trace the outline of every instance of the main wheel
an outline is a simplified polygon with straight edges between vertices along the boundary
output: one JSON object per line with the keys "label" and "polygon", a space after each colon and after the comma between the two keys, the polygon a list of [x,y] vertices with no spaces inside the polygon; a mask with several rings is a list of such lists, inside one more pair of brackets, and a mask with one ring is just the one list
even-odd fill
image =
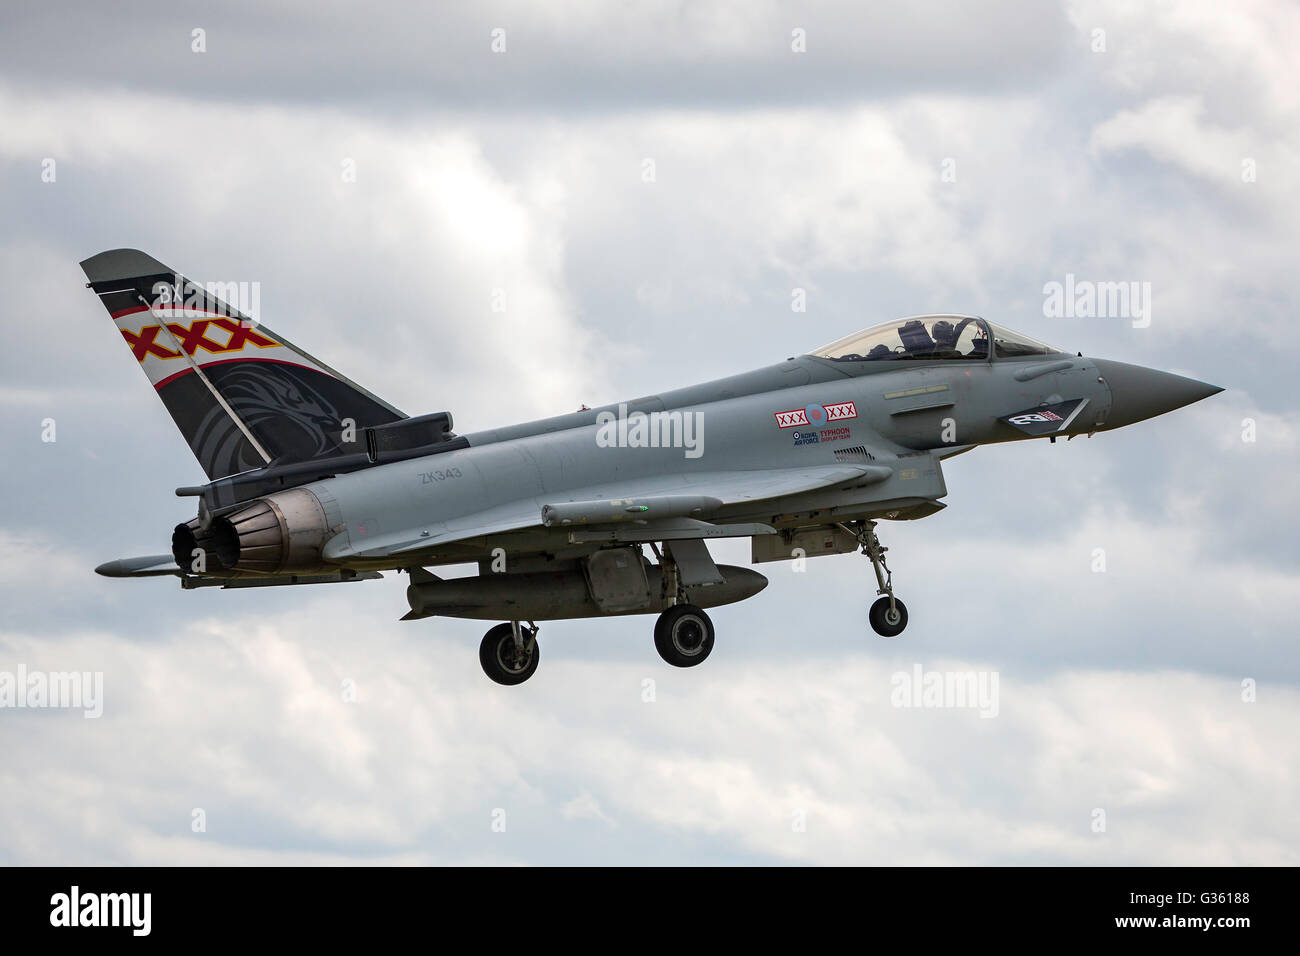
{"label": "main wheel", "polygon": [[893,611],[891,609],[889,596],[884,596],[875,601],[869,610],[869,621],[873,629],[882,637],[894,637],[902,633],[908,623],[908,612],[903,602],[895,598]]}
{"label": "main wheel", "polygon": [[714,628],[708,615],[701,609],[693,605],[681,604],[671,607],[662,613],[656,622],[654,634],[655,644],[659,654],[669,664],[679,667],[692,667],[702,662],[709,656],[714,644]]}
{"label": "main wheel", "polygon": [[521,650],[515,646],[512,624],[506,623],[494,627],[487,632],[480,645],[480,663],[487,676],[496,683],[504,685],[517,685],[527,680],[536,670],[539,662],[540,652],[537,640],[533,637],[531,650],[526,649],[530,640],[525,637],[525,649]]}

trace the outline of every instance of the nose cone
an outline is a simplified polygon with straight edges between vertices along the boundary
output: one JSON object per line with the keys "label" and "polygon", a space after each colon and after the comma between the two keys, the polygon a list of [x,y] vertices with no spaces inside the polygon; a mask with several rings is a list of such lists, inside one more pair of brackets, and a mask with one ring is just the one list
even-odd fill
{"label": "nose cone", "polygon": [[1120,427],[1163,414],[1221,392],[1220,387],[1158,370],[1120,362],[1105,360],[1093,360],[1112,395],[1112,405],[1104,426],[1106,430]]}

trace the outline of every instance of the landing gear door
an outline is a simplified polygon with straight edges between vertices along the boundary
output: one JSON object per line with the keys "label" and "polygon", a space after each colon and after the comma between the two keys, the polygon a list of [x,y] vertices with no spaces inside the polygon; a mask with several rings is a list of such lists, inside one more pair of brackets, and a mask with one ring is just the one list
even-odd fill
{"label": "landing gear door", "polygon": [[684,539],[664,543],[677,567],[680,581],[685,588],[725,583],[725,578],[712,559],[705,543],[700,539]]}
{"label": "landing gear door", "polygon": [[616,613],[647,609],[651,602],[651,593],[640,549],[628,547],[602,550],[591,555],[583,561],[584,572],[592,599],[606,613]]}

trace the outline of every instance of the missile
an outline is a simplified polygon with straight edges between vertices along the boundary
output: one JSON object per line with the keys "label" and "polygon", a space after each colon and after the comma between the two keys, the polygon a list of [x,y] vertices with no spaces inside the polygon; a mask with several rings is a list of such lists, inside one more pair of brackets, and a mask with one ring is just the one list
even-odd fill
{"label": "missile", "polygon": [[542,521],[546,528],[576,524],[603,524],[633,521],[646,521],[666,518],[691,517],[698,518],[716,511],[723,503],[720,499],[706,496],[686,495],[673,495],[623,499],[569,502],[543,505]]}

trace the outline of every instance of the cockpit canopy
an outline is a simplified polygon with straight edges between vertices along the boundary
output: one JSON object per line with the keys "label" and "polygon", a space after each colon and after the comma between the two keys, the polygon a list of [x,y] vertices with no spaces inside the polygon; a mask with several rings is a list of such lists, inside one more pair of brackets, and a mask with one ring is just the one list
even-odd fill
{"label": "cockpit canopy", "polygon": [[883,324],[858,332],[809,353],[814,356],[840,362],[916,360],[988,360],[991,337],[994,357],[1000,358],[1060,353],[1057,349],[973,316],[951,315],[930,315],[913,317]]}

